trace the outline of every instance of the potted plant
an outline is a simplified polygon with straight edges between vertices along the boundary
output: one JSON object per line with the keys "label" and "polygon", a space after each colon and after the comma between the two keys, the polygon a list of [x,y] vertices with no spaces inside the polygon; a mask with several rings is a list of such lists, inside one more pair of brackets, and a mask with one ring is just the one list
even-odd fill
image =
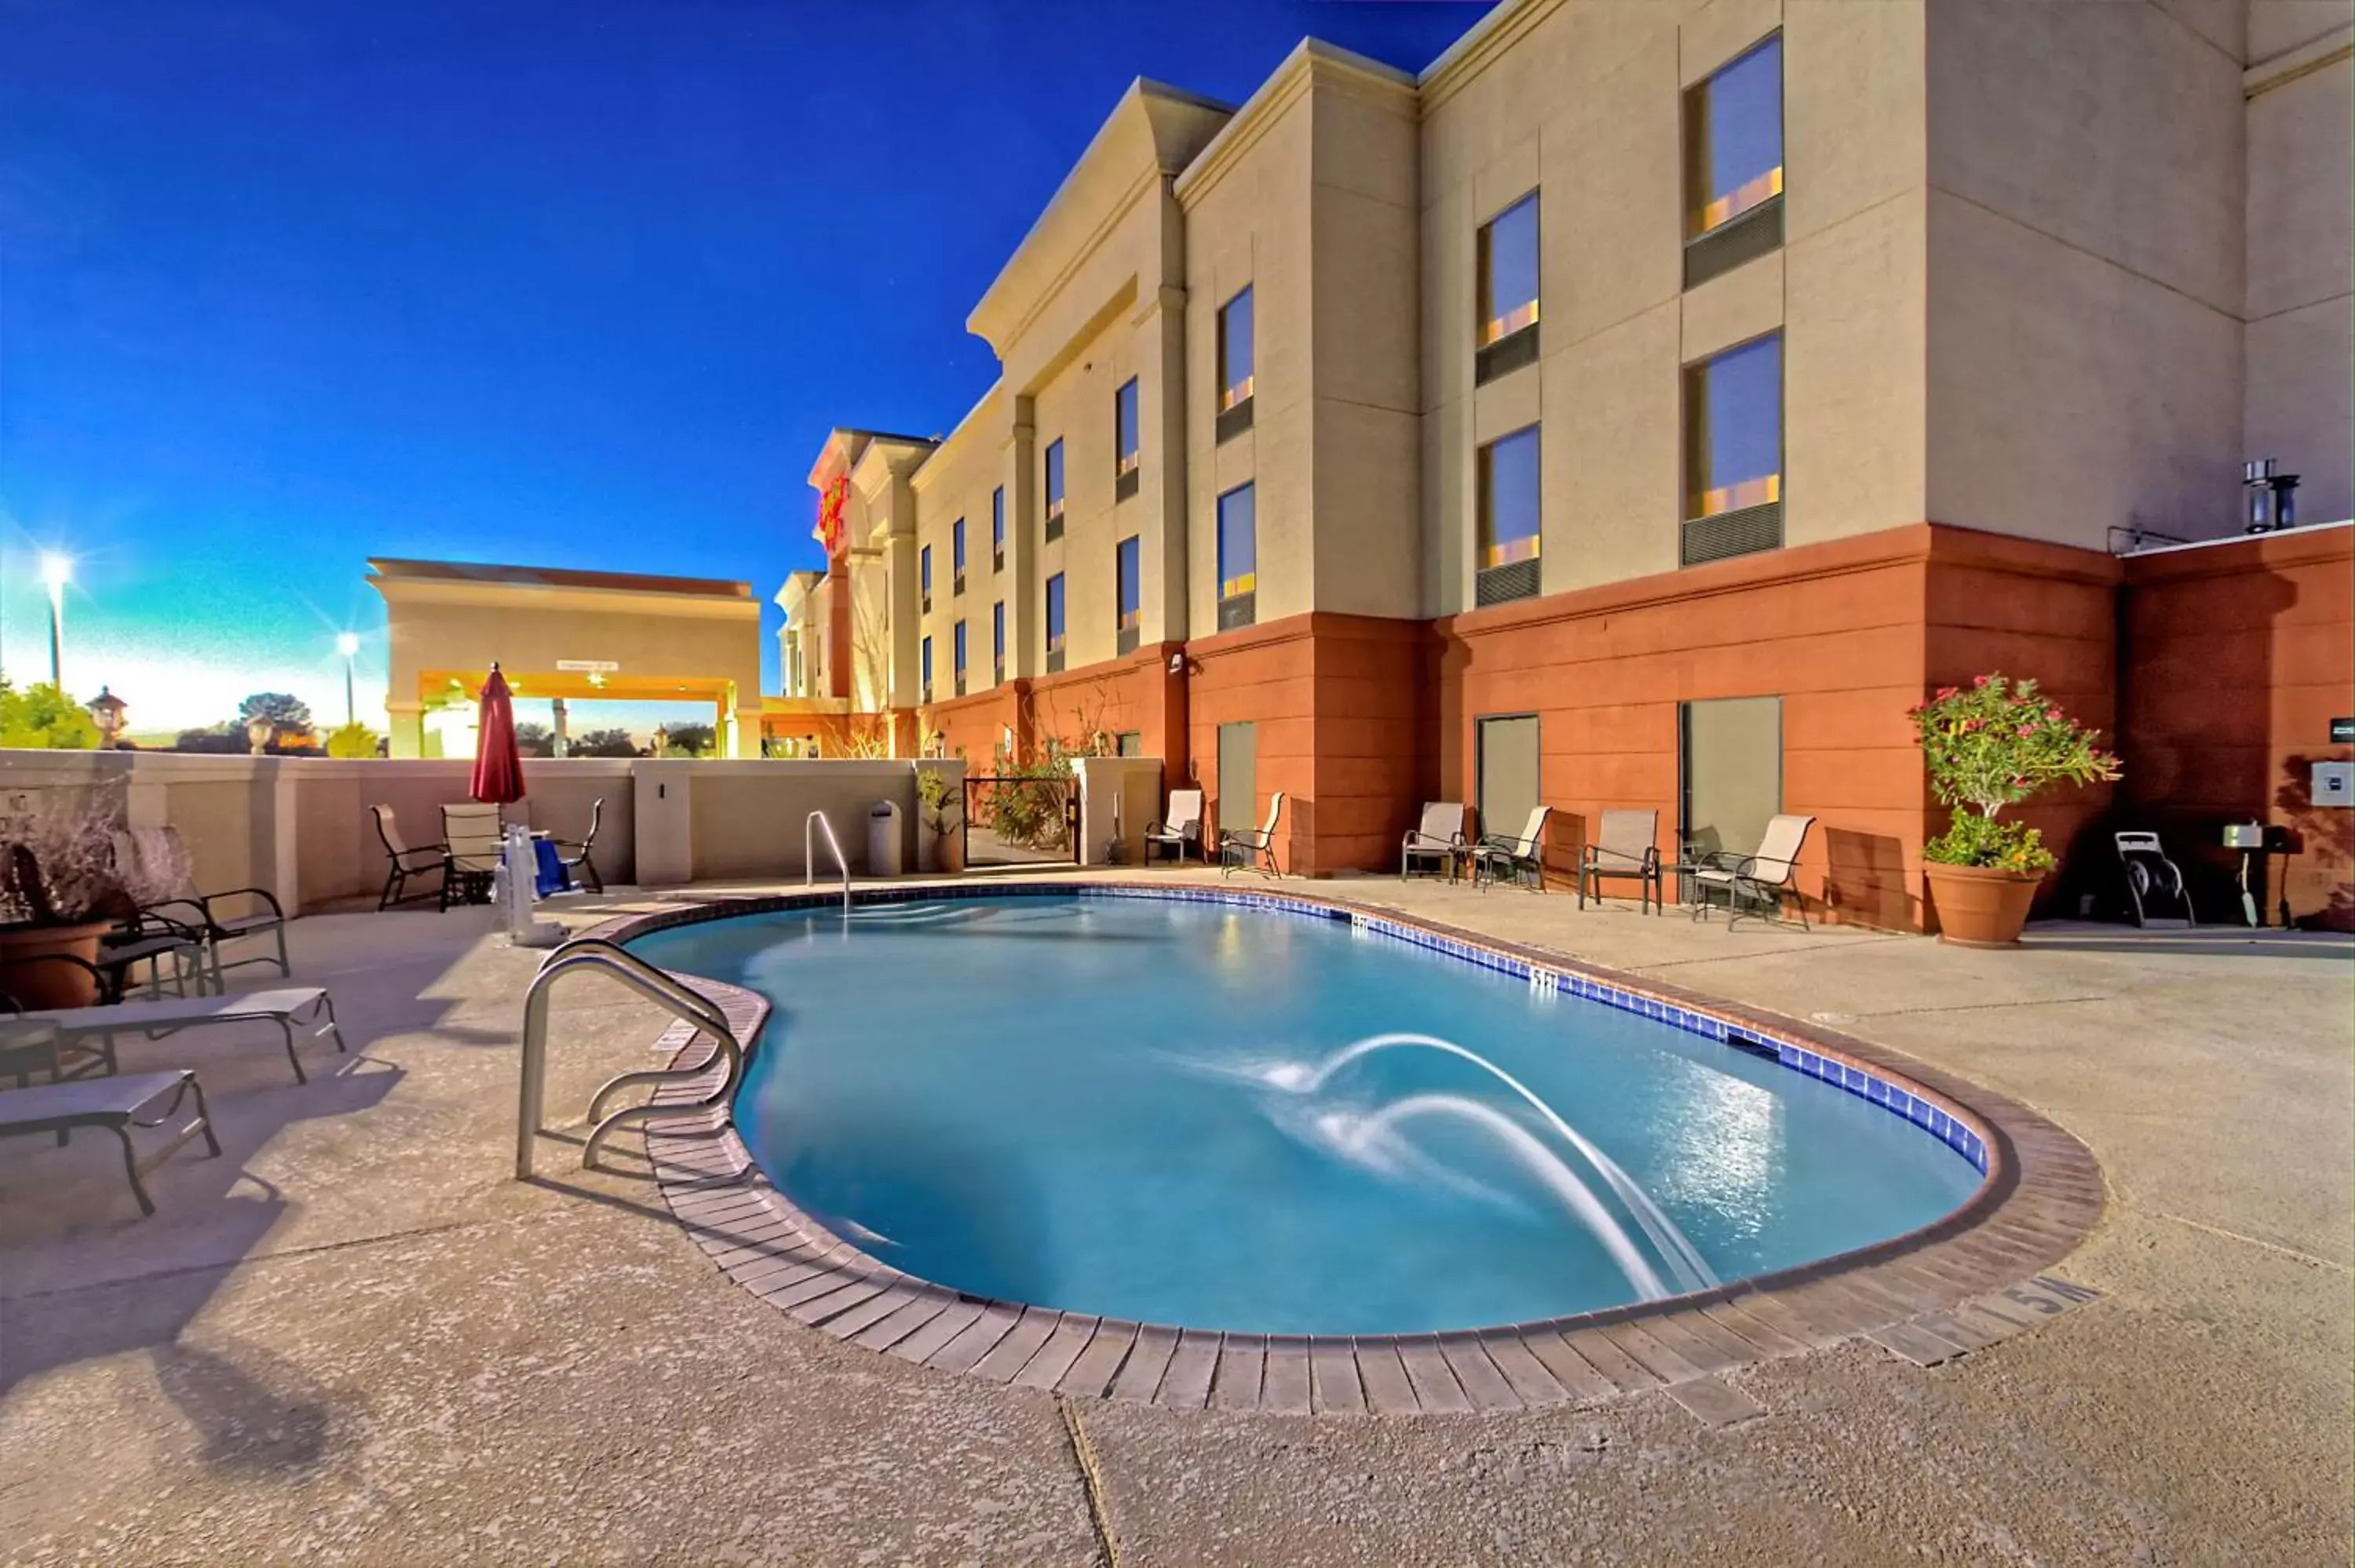
{"label": "potted plant", "polygon": [[920,768],[917,774],[920,837],[919,869],[954,874],[964,870],[964,855],[962,782],[942,769]]}
{"label": "potted plant", "polygon": [[1953,813],[1947,832],[1923,845],[1924,868],[1943,940],[1966,946],[2007,946],[2018,941],[2041,879],[2057,862],[2034,828],[1999,817],[2004,808],[2019,804],[2051,785],[2115,780],[2121,773],[2118,758],[2099,748],[2100,733],[2083,727],[2040,693],[2035,680],[2010,681],[1999,673],[1978,675],[1969,687],[1945,687],[1909,711],[1918,734],[1934,793]]}
{"label": "potted plant", "polygon": [[59,954],[92,965],[107,931],[139,907],[175,897],[189,876],[184,855],[172,864],[165,853],[139,857],[129,868],[118,866],[115,836],[124,821],[118,789],[61,787],[18,791],[0,810],[0,988],[27,1011],[87,1006],[97,1001],[95,977],[78,964],[36,961]]}

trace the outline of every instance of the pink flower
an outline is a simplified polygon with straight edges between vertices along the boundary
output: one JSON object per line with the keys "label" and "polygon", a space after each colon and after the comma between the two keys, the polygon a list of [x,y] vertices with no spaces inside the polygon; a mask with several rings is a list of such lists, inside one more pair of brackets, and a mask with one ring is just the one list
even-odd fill
{"label": "pink flower", "polygon": [[2035,726],[2031,724],[2023,724],[2017,728],[2016,733],[2019,737],[2032,737],[2036,732]]}
{"label": "pink flower", "polygon": [[1958,688],[1951,685],[1939,688],[1937,692],[1935,700],[1944,701],[1957,694]]}
{"label": "pink flower", "polygon": [[2046,707],[2044,716],[2048,721],[2056,722],[2062,721],[2064,716],[2062,710],[2056,705]]}
{"label": "pink flower", "polygon": [[1982,674],[1974,678],[1974,683],[1976,687],[1983,688],[1989,684],[1992,676]]}
{"label": "pink flower", "polygon": [[1961,727],[1963,732],[1966,733],[1975,732],[1982,727],[1984,721],[1977,718],[1971,718],[1965,721]]}

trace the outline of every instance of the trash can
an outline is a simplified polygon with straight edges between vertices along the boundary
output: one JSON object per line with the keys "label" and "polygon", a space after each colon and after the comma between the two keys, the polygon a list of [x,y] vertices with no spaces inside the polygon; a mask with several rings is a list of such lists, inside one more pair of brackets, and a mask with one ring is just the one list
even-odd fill
{"label": "trash can", "polygon": [[867,869],[868,874],[878,876],[897,876],[902,873],[902,853],[901,814],[897,803],[879,800],[870,810]]}

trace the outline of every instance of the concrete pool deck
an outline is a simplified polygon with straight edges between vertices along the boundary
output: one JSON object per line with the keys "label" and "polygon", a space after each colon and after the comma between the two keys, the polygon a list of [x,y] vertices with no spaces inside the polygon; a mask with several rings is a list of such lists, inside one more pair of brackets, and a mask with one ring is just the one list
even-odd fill
{"label": "concrete pool deck", "polygon": [[[1915,938],[1576,910],[1572,898],[1369,879],[1283,885],[1400,911],[1836,1028],[2018,1098],[2085,1140],[2110,1184],[2104,1220],[2062,1271],[2104,1296],[2035,1331],[1926,1370],[1860,1340],[1725,1374],[1764,1414],[1712,1426],[1659,1392],[1592,1406],[1471,1416],[1301,1418],[1070,1399],[914,1368],[803,1328],[722,1277],[639,1175],[588,1173],[549,1158],[538,1185],[511,1180],[515,1037],[532,954],[506,949],[483,912],[315,916],[293,927],[297,979],[333,989],[357,1053],[296,1086],[272,1037],[124,1043],[124,1069],[191,1064],[212,1090],[226,1156],[179,1155],[154,1174],[158,1218],[138,1222],[113,1156],[95,1139],[0,1141],[0,1555],[23,1562],[515,1561],[1173,1563],[2333,1561],[2348,1555],[2350,1387],[2350,1034],[2355,956],[2342,938],[2043,929],[2020,952],[1970,953]],[[573,1118],[605,1075],[646,1065],[656,1013],[587,982],[559,994],[549,1107]],[[675,895],[617,892],[567,916],[580,926]]]}

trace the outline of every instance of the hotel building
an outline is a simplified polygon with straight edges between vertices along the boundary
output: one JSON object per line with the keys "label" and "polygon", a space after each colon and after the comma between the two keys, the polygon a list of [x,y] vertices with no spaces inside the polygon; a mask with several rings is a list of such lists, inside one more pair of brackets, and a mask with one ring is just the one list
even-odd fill
{"label": "hotel building", "polygon": [[[2350,334],[2350,6],[2297,0],[1505,0],[1418,77],[1307,40],[1239,108],[1143,79],[1129,88],[967,320],[997,355],[999,378],[944,439],[834,430],[809,474],[830,522],[827,565],[782,590],[786,701],[909,751],[935,743],[974,760],[1103,736],[1206,789],[1220,821],[1256,820],[1281,789],[1285,869],[1312,874],[1388,864],[1423,799],[1465,799],[1502,829],[1540,800],[1557,808],[1550,859],[1567,867],[1596,811],[1657,809],[1664,855],[1690,842],[1746,849],[1776,810],[1817,816],[1802,885],[1835,917],[1910,928],[1925,923],[1919,849],[1940,824],[1904,712],[1931,688],[1992,669],[2029,677],[2124,746],[2127,779],[2032,810],[2056,848],[2114,819],[2162,827],[2273,812],[2308,761],[2350,755],[2325,734],[2349,683],[2350,529],[2309,526],[2244,539],[2243,461],[2270,456],[2301,475],[2300,517],[2344,520],[2355,497],[2355,334]],[[2345,895],[2346,815],[2319,815],[2289,874],[2302,910]]]}

